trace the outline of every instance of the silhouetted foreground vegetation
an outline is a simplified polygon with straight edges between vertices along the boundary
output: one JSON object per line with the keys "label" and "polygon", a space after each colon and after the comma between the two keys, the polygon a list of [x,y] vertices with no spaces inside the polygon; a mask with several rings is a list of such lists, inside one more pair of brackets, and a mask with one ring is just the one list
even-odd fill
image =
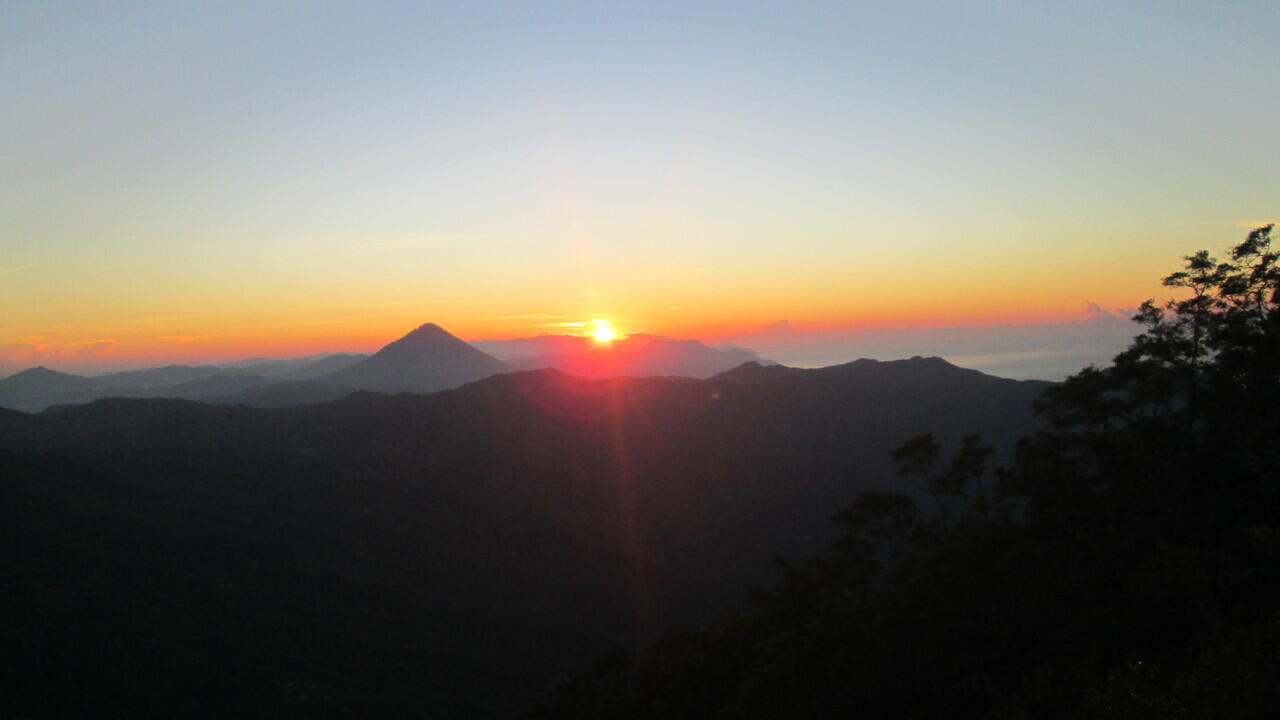
{"label": "silhouetted foreground vegetation", "polygon": [[969,437],[949,461],[930,436],[918,436],[892,453],[901,473],[929,490],[921,499],[890,493],[866,493],[834,517],[841,534],[822,557],[791,567],[771,590],[755,593],[757,611],[701,632],[671,635],[640,653],[610,656],[560,690],[556,700],[531,715],[552,718],[808,717],[915,718],[1273,718],[1280,705],[1280,274],[1268,227],[1254,231],[1221,263],[1202,251],[1164,282],[1190,295],[1163,307],[1147,302],[1136,318],[1146,330],[1108,369],[1089,369],[1048,390],[1036,405],[1052,427],[1020,444],[1015,461],[984,486],[987,451]]}

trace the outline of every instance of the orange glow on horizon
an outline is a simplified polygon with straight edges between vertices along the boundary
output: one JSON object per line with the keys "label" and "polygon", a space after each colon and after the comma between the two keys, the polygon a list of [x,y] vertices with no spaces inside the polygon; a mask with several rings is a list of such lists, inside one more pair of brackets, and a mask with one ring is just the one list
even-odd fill
{"label": "orange glow on horizon", "polygon": [[[0,376],[39,364],[55,368],[108,369],[159,365],[219,363],[254,357],[283,358],[338,352],[374,352],[425,322],[435,322],[464,341],[499,340],[561,334],[588,337],[603,350],[632,332],[713,342],[751,336],[766,327],[787,319],[796,334],[827,333],[905,328],[975,327],[1086,321],[1084,303],[1033,308],[984,307],[943,310],[923,303],[889,308],[886,303],[868,303],[860,309],[848,307],[822,312],[796,307],[739,307],[737,312],[709,303],[693,311],[693,303],[676,308],[620,307],[606,319],[572,320],[573,316],[550,307],[545,315],[510,315],[495,307],[486,312],[423,308],[387,313],[331,312],[323,317],[303,314],[274,317],[197,317],[172,321],[101,321],[62,331],[41,332],[42,327],[0,343]],[[1099,298],[1103,307],[1114,312],[1123,304]]]}

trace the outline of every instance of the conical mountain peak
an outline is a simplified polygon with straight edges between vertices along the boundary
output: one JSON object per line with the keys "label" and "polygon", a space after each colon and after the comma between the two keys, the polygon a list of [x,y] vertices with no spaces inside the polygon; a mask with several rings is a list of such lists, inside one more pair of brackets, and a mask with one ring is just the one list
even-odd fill
{"label": "conical mountain peak", "polygon": [[62,373],[50,369],[42,365],[38,365],[15,374],[15,375],[32,376],[57,376],[64,375],[67,373]]}
{"label": "conical mountain peak", "polygon": [[440,326],[434,323],[429,322],[421,325],[409,333],[406,337],[413,336],[438,336],[455,337]]}
{"label": "conical mountain peak", "polygon": [[328,378],[353,388],[386,392],[428,392],[445,389],[505,371],[505,366],[499,361],[453,335],[435,323],[425,323],[397,340],[386,345],[371,357],[333,374]]}
{"label": "conical mountain peak", "polygon": [[434,323],[425,323],[398,339],[388,344],[378,351],[374,356],[398,355],[449,350],[453,352],[479,351]]}
{"label": "conical mountain peak", "polygon": [[16,373],[4,379],[5,380],[32,382],[33,381],[40,381],[44,382],[61,380],[82,381],[87,380],[81,376],[78,376],[52,370],[42,365],[39,365]]}

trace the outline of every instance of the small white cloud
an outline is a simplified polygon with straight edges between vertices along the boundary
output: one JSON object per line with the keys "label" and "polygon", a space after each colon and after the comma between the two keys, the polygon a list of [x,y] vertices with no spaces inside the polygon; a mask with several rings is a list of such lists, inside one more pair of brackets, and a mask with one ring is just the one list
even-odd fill
{"label": "small white cloud", "polygon": [[67,344],[67,349],[77,357],[81,359],[101,357],[109,355],[116,342],[114,339],[104,339],[100,340],[81,341]]}
{"label": "small white cloud", "polygon": [[1086,301],[1085,305],[1085,309],[1090,321],[1106,321],[1115,319],[1115,315],[1111,312],[1103,308],[1099,305],[1091,301]]}

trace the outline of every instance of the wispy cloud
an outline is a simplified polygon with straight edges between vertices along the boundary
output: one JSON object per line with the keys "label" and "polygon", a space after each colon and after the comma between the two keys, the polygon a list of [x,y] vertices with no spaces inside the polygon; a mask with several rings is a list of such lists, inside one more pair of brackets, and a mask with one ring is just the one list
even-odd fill
{"label": "wispy cloud", "polygon": [[66,345],[67,350],[73,353],[80,359],[102,357],[108,355],[114,347],[116,343],[116,339],[102,339],[98,340],[93,340],[73,342]]}
{"label": "wispy cloud", "polygon": [[12,360],[31,360],[42,359],[52,349],[48,344],[23,342],[19,343],[0,344],[0,358]]}
{"label": "wispy cloud", "polygon": [[1280,224],[1280,219],[1271,218],[1271,219],[1237,221],[1233,223],[1235,227],[1246,228],[1256,228],[1268,225]]}
{"label": "wispy cloud", "polygon": [[37,338],[25,338],[23,342],[4,344],[0,344],[0,359],[24,362],[47,362],[63,360],[80,360],[105,357],[110,354],[116,344],[116,339],[101,339],[78,341],[55,345],[41,341]]}

